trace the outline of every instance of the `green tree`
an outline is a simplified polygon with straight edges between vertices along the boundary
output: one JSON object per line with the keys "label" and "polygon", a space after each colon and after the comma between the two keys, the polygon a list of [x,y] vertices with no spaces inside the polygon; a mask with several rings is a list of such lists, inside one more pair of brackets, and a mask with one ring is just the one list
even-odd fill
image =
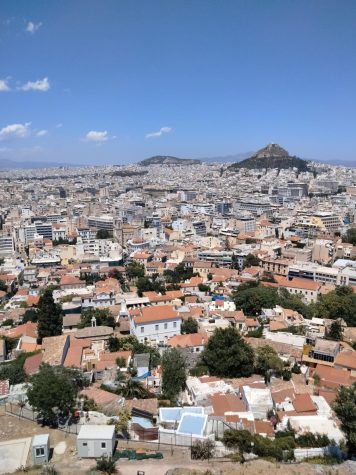
{"label": "green tree", "polygon": [[175,284],[189,279],[194,275],[193,273],[193,269],[189,267],[186,267],[184,263],[181,263],[176,266],[174,270],[168,269],[165,270],[163,275],[164,275],[166,282],[169,283]]}
{"label": "green tree", "polygon": [[241,284],[241,289],[237,290],[233,297],[236,307],[242,309],[246,315],[260,315],[262,308],[274,308],[278,301],[278,296],[277,291],[275,288],[260,286],[262,285],[255,286],[251,286],[248,288],[244,287],[243,288]]}
{"label": "green tree", "polygon": [[55,303],[53,297],[51,289],[46,289],[40,297],[38,305],[38,338],[40,342],[45,337],[61,335],[62,333],[63,318],[61,306]]}
{"label": "green tree", "polygon": [[122,273],[117,269],[113,269],[113,270],[109,272],[109,277],[117,279],[121,286],[122,287],[126,287],[126,282],[124,277]]}
{"label": "green tree", "polygon": [[198,288],[200,292],[210,292],[210,286],[202,283],[200,283],[199,285],[198,283]]}
{"label": "green tree", "polygon": [[234,449],[238,449],[240,453],[247,453],[251,452],[253,437],[251,433],[246,430],[241,430],[229,429],[224,432],[222,441],[227,448]]}
{"label": "green tree", "polygon": [[126,273],[127,277],[131,280],[146,276],[145,275],[145,269],[143,265],[138,263],[134,261],[134,262],[129,263],[127,267],[126,268]]}
{"label": "green tree", "polygon": [[110,419],[108,423],[110,425],[115,425],[115,430],[118,434],[119,433],[123,431],[127,431],[129,422],[132,418],[130,410],[124,407],[119,411],[118,418],[119,419]]}
{"label": "green tree", "polygon": [[162,370],[162,391],[165,397],[170,400],[175,400],[178,396],[181,391],[185,388],[186,380],[186,366],[185,361],[180,352],[177,349],[173,348],[167,350],[163,353],[161,366]]}
{"label": "green tree", "polygon": [[5,320],[1,323],[1,326],[5,327],[8,326],[12,327],[14,323],[14,320],[10,318],[9,318]]}
{"label": "green tree", "polygon": [[126,361],[124,357],[117,357],[115,361],[117,366],[120,368],[125,368],[126,366]]}
{"label": "green tree", "polygon": [[28,308],[30,309],[27,309],[23,317],[22,322],[25,323],[29,321],[33,322],[37,322],[38,320],[38,314],[37,310],[33,308]]}
{"label": "green tree", "polygon": [[351,287],[343,286],[339,286],[334,290],[325,294],[320,296],[315,306],[315,316],[323,318],[328,318],[333,320],[342,319],[345,321],[348,326],[356,326],[356,295]]}
{"label": "green tree", "polygon": [[341,422],[341,428],[345,434],[350,455],[356,455],[356,383],[353,383],[353,385],[349,387],[340,387],[336,398],[333,405],[333,408],[337,416]]}
{"label": "green tree", "polygon": [[0,279],[0,291],[2,291],[7,292],[8,290],[8,288],[6,282]]}
{"label": "green tree", "polygon": [[38,373],[34,374],[30,379],[27,395],[30,406],[38,413],[38,418],[43,420],[46,424],[55,425],[58,416],[69,416],[72,412],[75,406],[76,396],[79,388],[76,380],[73,376],[73,372],[61,366],[51,366],[47,364],[42,364]]}
{"label": "green tree", "polygon": [[153,396],[143,385],[140,381],[132,378],[128,378],[125,384],[120,387],[119,392],[121,395],[127,399],[145,399],[153,397]]}
{"label": "green tree", "polygon": [[116,324],[113,316],[109,309],[98,309],[88,308],[83,311],[81,316],[81,320],[77,328],[83,328],[92,326],[92,319],[95,318],[96,320],[96,324],[102,326],[108,326],[114,328]]}
{"label": "green tree", "polygon": [[241,377],[250,376],[253,372],[254,353],[252,348],[241,337],[240,333],[233,327],[229,327],[224,329],[218,328],[210,338],[201,356],[201,364],[207,367],[210,375],[222,377]]}
{"label": "green tree", "polygon": [[332,340],[338,341],[342,341],[343,339],[342,327],[340,321],[338,320],[336,320],[331,323],[329,331],[327,333],[327,337]]}
{"label": "green tree", "polygon": [[249,253],[244,260],[244,267],[259,266],[260,262],[259,258],[253,254]]}
{"label": "green tree", "polygon": [[279,357],[276,351],[269,345],[264,345],[266,346],[259,347],[256,352],[255,372],[259,374],[266,375],[267,371],[270,370],[278,371],[282,371],[284,364],[282,360]]}
{"label": "green tree", "polygon": [[148,277],[139,277],[136,282],[137,292],[138,296],[141,297],[143,296],[143,292],[153,291],[164,294],[165,292],[165,287],[163,283],[159,280],[157,279],[151,279]]}
{"label": "green tree", "polygon": [[188,317],[188,319],[182,322],[181,327],[181,334],[190,334],[197,333],[198,331],[198,324],[196,320],[191,317]]}
{"label": "green tree", "polygon": [[345,233],[342,237],[342,241],[345,243],[349,243],[355,246],[356,244],[356,228],[351,228],[347,230],[346,235]]}
{"label": "green tree", "polygon": [[96,239],[108,239],[112,237],[112,232],[111,232],[108,230],[103,229],[99,229],[96,234]]}

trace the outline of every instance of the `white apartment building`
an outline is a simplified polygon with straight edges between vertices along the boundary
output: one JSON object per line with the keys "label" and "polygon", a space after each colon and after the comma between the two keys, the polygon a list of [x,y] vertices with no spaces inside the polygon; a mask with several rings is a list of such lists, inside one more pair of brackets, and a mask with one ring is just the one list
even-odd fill
{"label": "white apartment building", "polygon": [[181,318],[173,305],[156,305],[133,310],[130,315],[130,334],[135,335],[141,343],[146,342],[155,345],[164,345],[168,339],[181,333]]}

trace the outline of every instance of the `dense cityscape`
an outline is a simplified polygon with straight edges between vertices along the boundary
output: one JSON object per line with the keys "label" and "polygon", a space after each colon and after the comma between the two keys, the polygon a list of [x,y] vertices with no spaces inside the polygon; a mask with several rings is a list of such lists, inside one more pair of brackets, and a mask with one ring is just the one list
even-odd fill
{"label": "dense cityscape", "polygon": [[[277,144],[269,144],[241,164],[193,163],[171,157],[157,157],[136,165],[1,171],[0,299],[1,341],[0,389],[7,414],[14,414],[77,435],[77,458],[112,456],[116,437],[125,437],[134,444],[147,442],[190,449],[192,459],[219,456],[242,462],[246,458],[271,456],[281,461],[300,460],[310,457],[345,457],[347,450],[354,451],[352,427],[344,405],[347,397],[355,404],[356,338],[356,296],[355,169],[305,161],[305,171],[289,167],[289,153]],[[119,443],[118,457],[132,457]],[[282,168],[268,168],[277,156]],[[261,168],[248,168],[258,157]],[[37,449],[44,461],[47,452]]]}

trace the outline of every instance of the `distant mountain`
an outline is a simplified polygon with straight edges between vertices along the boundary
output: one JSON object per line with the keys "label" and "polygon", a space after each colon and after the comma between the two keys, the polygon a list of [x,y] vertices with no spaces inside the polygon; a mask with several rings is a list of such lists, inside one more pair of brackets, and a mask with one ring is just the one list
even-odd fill
{"label": "distant mountain", "polygon": [[171,156],[163,156],[157,155],[159,156],[154,156],[144,160],[140,162],[139,163],[140,166],[161,165],[191,165],[202,164],[201,160],[193,159],[184,159]]}
{"label": "distant mountain", "polygon": [[23,169],[39,169],[43,168],[66,167],[73,167],[77,165],[70,164],[50,162],[41,162],[31,161],[19,162],[6,159],[0,159],[0,170]]}
{"label": "distant mountain", "polygon": [[203,158],[200,159],[201,161],[211,163],[222,163],[235,162],[239,162],[245,159],[250,157],[254,152],[246,152],[244,153],[239,153],[231,155]]}
{"label": "distant mountain", "polygon": [[242,168],[255,169],[280,169],[297,168],[300,172],[308,170],[308,162],[295,156],[290,156],[287,150],[286,150],[277,144],[268,144],[267,146],[259,150],[249,158],[243,160],[228,167],[230,170]]}

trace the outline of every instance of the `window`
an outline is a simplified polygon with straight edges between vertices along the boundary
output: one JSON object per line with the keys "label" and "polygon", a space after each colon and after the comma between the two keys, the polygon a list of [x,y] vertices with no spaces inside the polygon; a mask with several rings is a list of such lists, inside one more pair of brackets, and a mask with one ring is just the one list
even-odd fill
{"label": "window", "polygon": [[155,324],[155,331],[158,331],[159,327],[158,323],[156,326]]}
{"label": "window", "polygon": [[85,442],[82,443],[83,447],[87,447],[87,443]]}
{"label": "window", "polygon": [[139,328],[141,328],[141,333],[144,333],[144,327],[143,326]]}
{"label": "window", "polygon": [[177,327],[177,323],[175,320],[173,323],[173,327],[176,328]]}
{"label": "window", "polygon": [[164,323],[164,329],[167,329],[168,325],[168,323]]}
{"label": "window", "polygon": [[101,442],[101,447],[102,449],[106,449],[106,442]]}
{"label": "window", "polygon": [[35,453],[36,451],[36,457],[40,457],[45,455],[45,452],[44,447],[37,447]]}

